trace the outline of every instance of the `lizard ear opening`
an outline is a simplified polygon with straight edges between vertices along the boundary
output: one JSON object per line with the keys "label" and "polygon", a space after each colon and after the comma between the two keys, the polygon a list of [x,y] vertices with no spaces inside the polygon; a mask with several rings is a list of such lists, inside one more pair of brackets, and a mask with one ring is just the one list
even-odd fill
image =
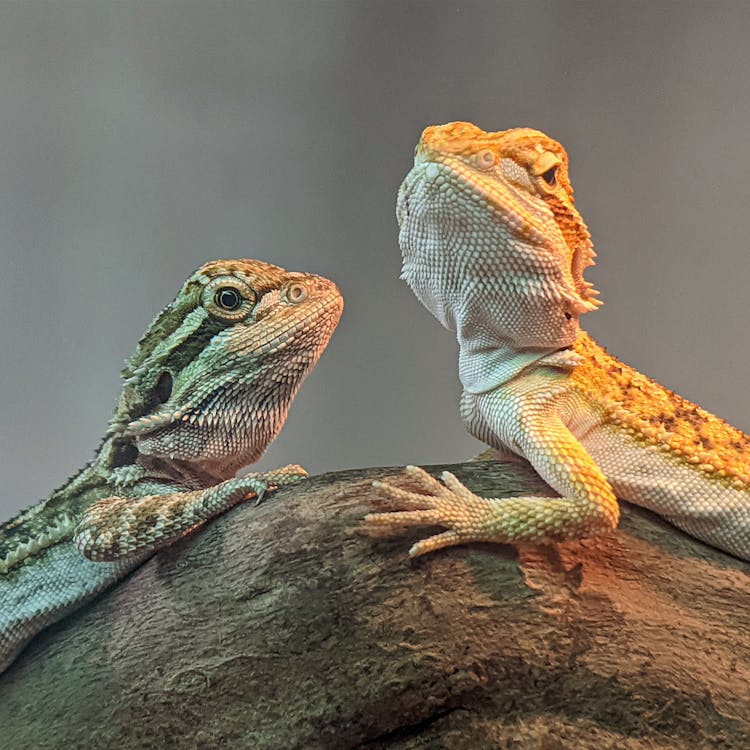
{"label": "lizard ear opening", "polygon": [[173,384],[173,379],[171,373],[165,370],[160,376],[158,381],[155,387],[154,394],[159,404],[164,404],[169,398],[172,392]]}

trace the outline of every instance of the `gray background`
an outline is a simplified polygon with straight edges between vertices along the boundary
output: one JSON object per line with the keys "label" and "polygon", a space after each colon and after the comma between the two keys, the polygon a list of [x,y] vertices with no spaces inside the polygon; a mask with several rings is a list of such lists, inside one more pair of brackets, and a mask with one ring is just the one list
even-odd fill
{"label": "gray background", "polygon": [[264,467],[298,461],[314,472],[355,466],[460,460],[477,450],[458,419],[455,340],[432,319],[397,278],[400,264],[393,203],[422,126],[465,118],[490,129],[532,125],[560,139],[569,150],[578,204],[593,233],[600,264],[586,274],[601,290],[606,306],[584,319],[587,328],[616,355],[745,430],[750,429],[748,291],[750,284],[750,3],[732,3],[367,3],[77,2],[0,2],[0,389],[1,516],[38,500],[92,455],[116,399],[121,364],[157,311],[175,295],[185,277],[208,258],[250,256],[332,277],[341,287],[348,307],[328,351],[296,400],[286,427],[263,461]]}

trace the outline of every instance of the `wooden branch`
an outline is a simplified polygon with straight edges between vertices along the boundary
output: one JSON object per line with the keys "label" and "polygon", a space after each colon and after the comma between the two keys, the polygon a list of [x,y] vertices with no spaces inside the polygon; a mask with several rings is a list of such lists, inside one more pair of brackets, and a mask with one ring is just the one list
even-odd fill
{"label": "wooden branch", "polygon": [[[277,493],[259,507],[242,506],[152,559],[113,591],[40,636],[0,680],[0,746],[14,750],[56,748],[254,748],[512,748],[532,750],[750,748],[750,566],[694,541],[648,513],[625,506],[621,528],[609,537],[542,548],[481,545],[445,550],[412,562],[405,554],[416,533],[374,539],[358,530],[360,518],[376,504],[371,479],[398,474],[397,469],[370,469],[325,475]],[[447,467],[473,490],[488,496],[550,491],[526,465],[484,461]]]}

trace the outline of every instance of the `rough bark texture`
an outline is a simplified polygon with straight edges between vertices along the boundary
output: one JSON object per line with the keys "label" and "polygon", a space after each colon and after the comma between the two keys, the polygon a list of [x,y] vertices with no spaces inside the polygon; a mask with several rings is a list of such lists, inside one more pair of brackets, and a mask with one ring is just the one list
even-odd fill
{"label": "rough bark texture", "polygon": [[[0,746],[14,750],[99,747],[134,748],[502,748],[533,749],[750,748],[750,566],[694,541],[647,513],[625,506],[621,528],[609,537],[543,548],[478,545],[447,550],[410,562],[405,554],[416,533],[376,539],[358,531],[359,519],[377,503],[369,481],[398,472],[391,468],[327,474],[279,493],[259,507],[242,506],[152,559],[112,592],[37,638],[0,681]],[[481,462],[448,467],[480,495],[546,491],[538,478],[524,465]]]}

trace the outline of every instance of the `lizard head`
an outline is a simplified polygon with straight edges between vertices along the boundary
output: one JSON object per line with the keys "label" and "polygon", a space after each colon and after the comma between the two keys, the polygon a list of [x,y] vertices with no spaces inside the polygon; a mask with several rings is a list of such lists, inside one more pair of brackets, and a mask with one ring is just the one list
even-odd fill
{"label": "lizard head", "polygon": [[335,284],[319,275],[291,272],[257,260],[218,260],[204,264],[186,282],[175,300],[155,319],[124,368],[125,385],[109,433],[118,435],[140,454],[192,463],[227,474],[258,459],[281,428],[294,395],[325,349],[343,310],[343,300]]}
{"label": "lizard head", "polygon": [[593,286],[582,277],[595,256],[587,228],[575,207],[568,172],[568,156],[561,145],[541,132],[527,128],[488,133],[469,123],[457,122],[425,129],[416,149],[414,166],[399,189],[397,208],[403,263],[402,275],[420,299],[446,327],[457,331],[459,341],[475,338],[500,339],[515,347],[557,348],[571,344],[578,335],[578,316],[599,306]]}

